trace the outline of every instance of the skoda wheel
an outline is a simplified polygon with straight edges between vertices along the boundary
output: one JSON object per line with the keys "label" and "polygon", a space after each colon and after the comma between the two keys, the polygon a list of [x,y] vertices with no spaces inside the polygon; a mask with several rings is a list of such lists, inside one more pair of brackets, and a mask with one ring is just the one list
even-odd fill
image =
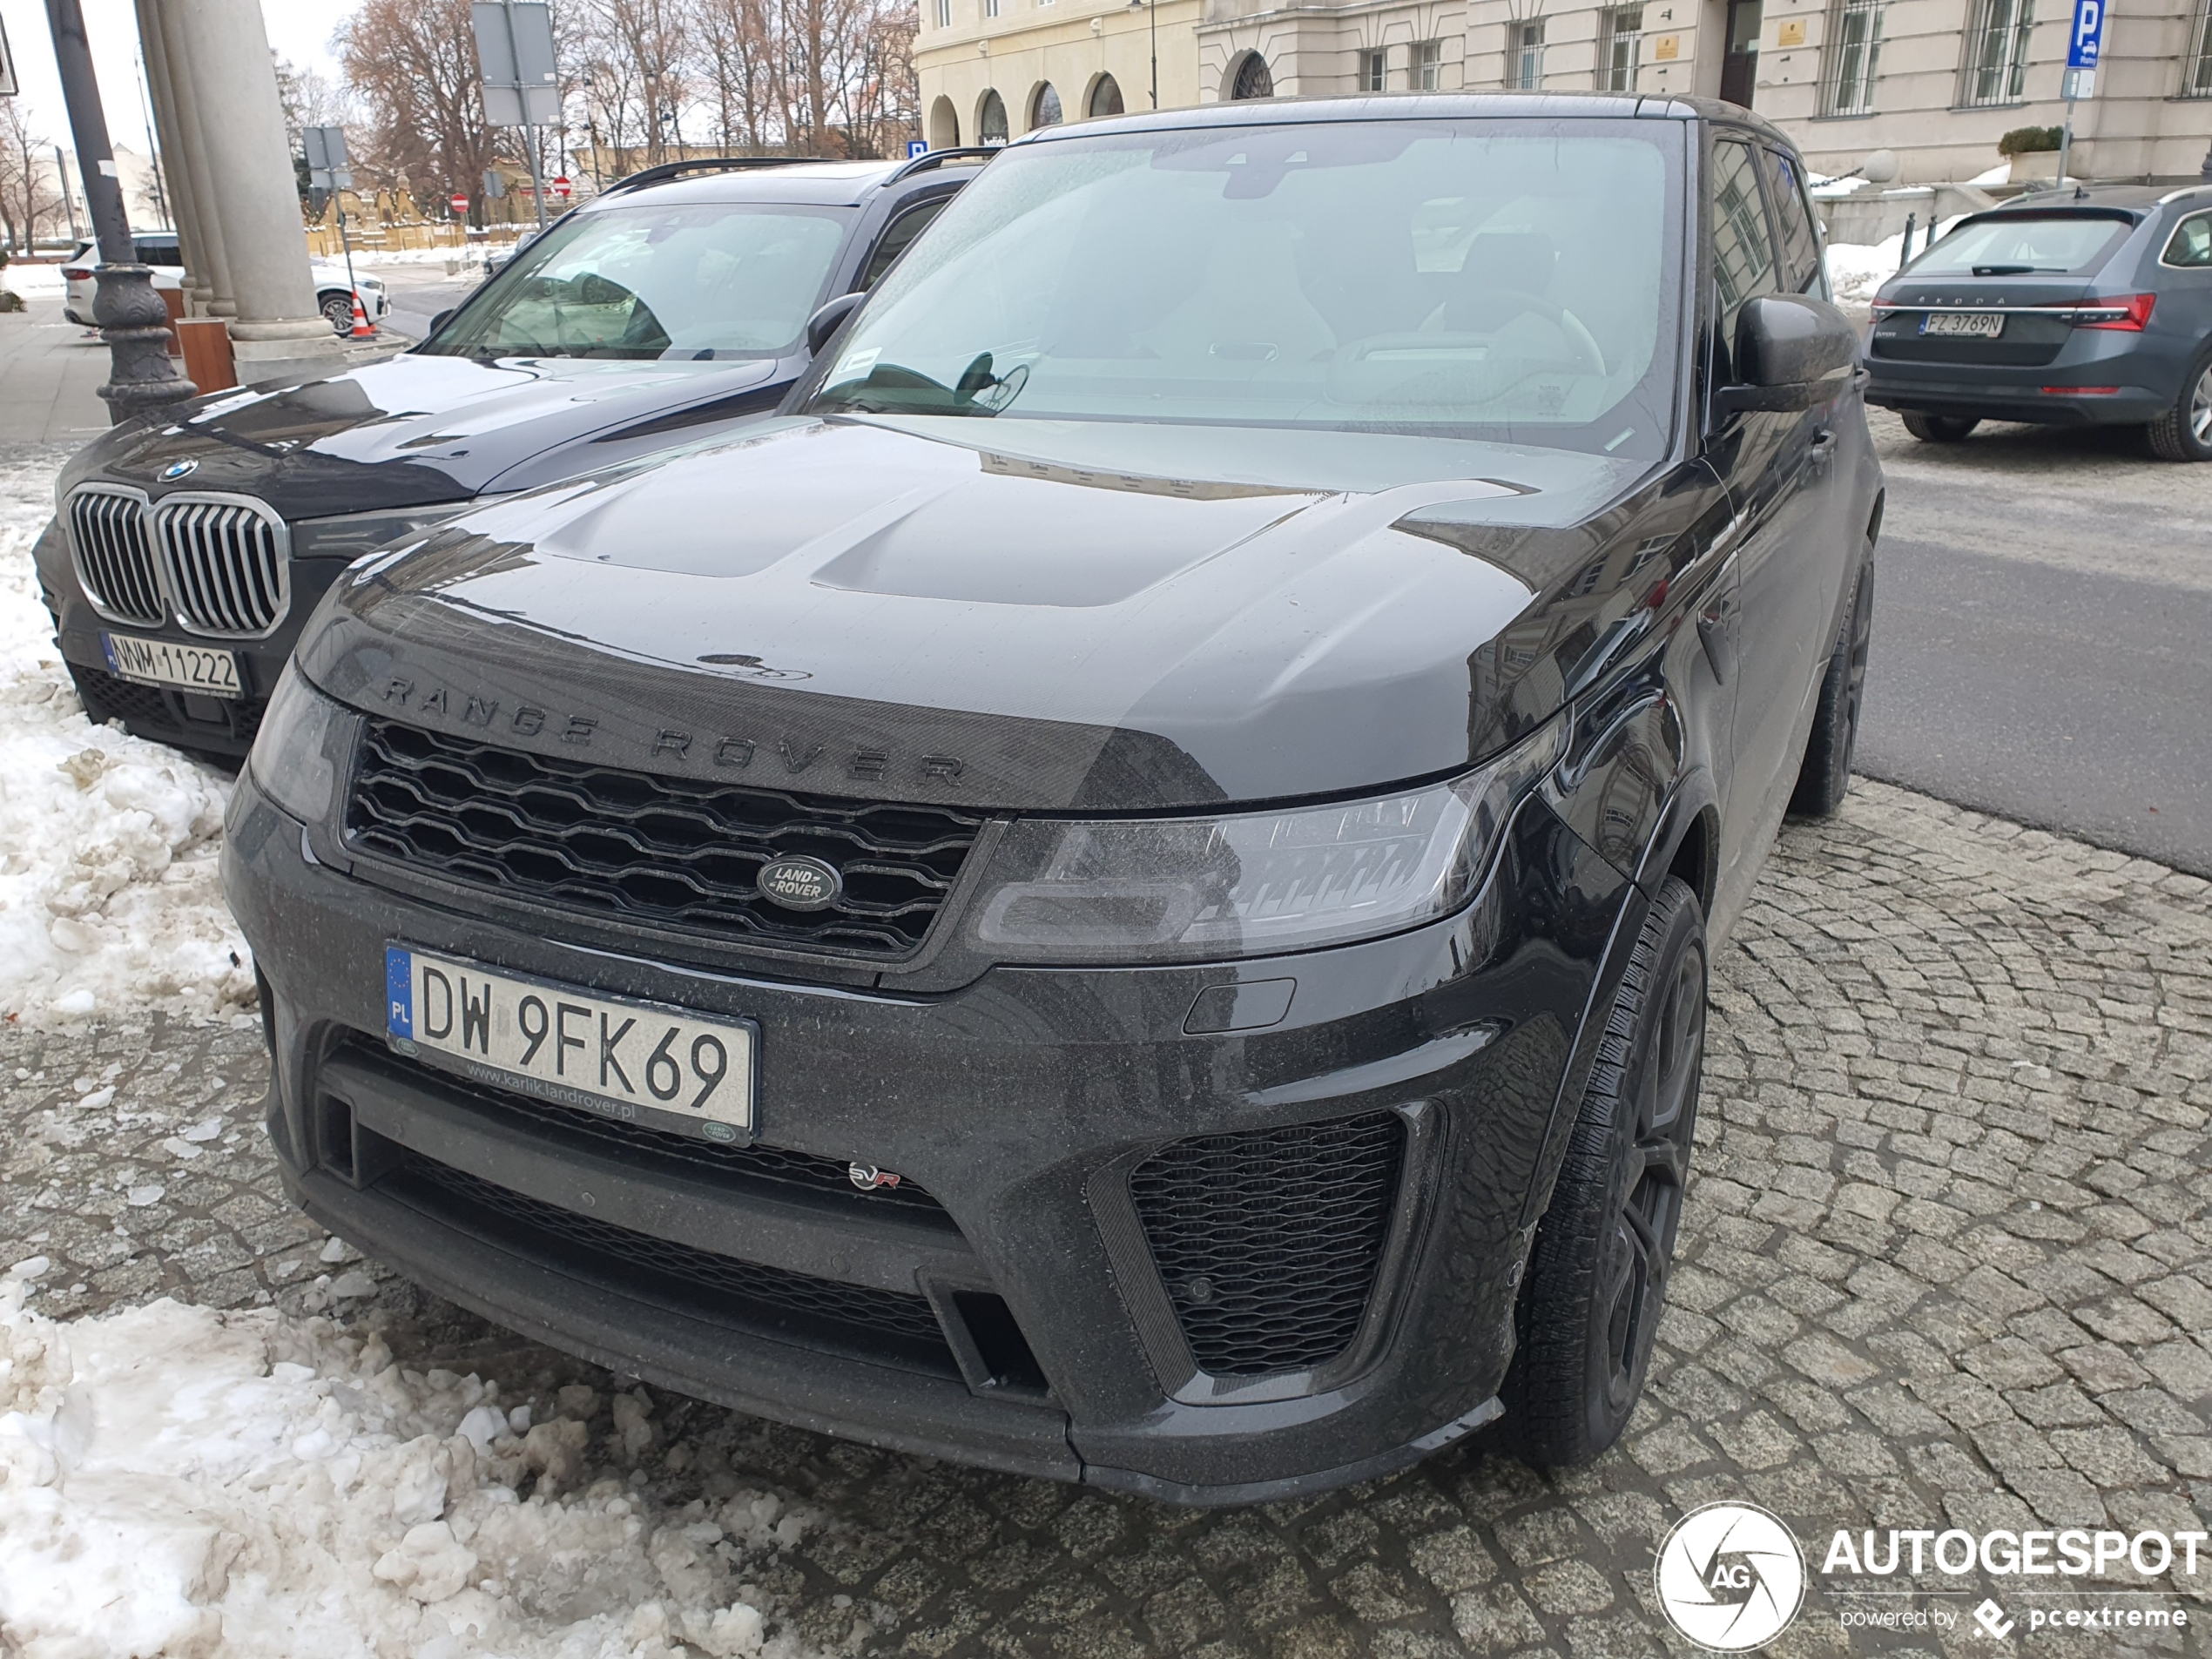
{"label": "skoda wheel", "polygon": [[1793,815],[1817,817],[1831,815],[1839,807],[1849,789],[1851,765],[1861,711],[1871,638],[1873,566],[1870,556],[1862,563],[1856,589],[1822,683],[1817,710],[1789,809]]}
{"label": "skoda wheel", "polygon": [[2148,425],[2148,435],[2150,447],[2160,458],[2179,462],[2212,461],[2212,351],[2208,351],[2193,363],[2173,408]]}
{"label": "skoda wheel", "polygon": [[1588,1462],[1610,1447],[1624,1429],[1642,1390],[1665,1295],[1692,1147],[1704,1040],[1707,986],[1704,923],[1697,897],[1683,881],[1669,876],[1646,919],[1602,1037],[1549,1207],[1539,1225],[1516,1312],[1518,1346],[1504,1388],[1504,1437],[1515,1453],[1541,1468]]}
{"label": "skoda wheel", "polygon": [[1943,416],[1915,412],[1904,412],[1901,417],[1907,432],[1918,441],[1937,443],[1957,443],[1966,438],[1980,424],[1977,419]]}

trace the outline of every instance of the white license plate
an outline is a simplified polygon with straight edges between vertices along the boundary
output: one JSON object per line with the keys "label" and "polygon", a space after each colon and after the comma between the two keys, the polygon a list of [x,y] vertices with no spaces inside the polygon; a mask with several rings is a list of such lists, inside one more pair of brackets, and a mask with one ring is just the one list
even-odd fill
{"label": "white license plate", "polygon": [[1926,335],[1996,339],[2001,334],[2006,319],[2002,313],[1946,312],[1929,312],[1923,316],[1919,332]]}
{"label": "white license plate", "polygon": [[237,698],[242,695],[237,653],[228,651],[103,632],[101,638],[110,671],[121,678],[140,683],[172,687],[214,697]]}
{"label": "white license plate", "polygon": [[597,995],[577,988],[502,974],[478,964],[389,944],[386,951],[387,1039],[401,1052],[435,1061],[474,1079],[618,1118],[678,1128],[725,1143],[752,1139],[757,1030],[751,1022],[698,1015],[680,1008]]}

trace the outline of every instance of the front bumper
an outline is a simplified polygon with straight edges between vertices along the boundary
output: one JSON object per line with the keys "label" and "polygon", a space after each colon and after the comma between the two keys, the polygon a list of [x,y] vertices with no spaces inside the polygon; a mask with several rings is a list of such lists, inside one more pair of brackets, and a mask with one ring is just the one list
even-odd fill
{"label": "front bumper", "polygon": [[[294,558],[289,564],[290,602],[284,617],[269,636],[247,641],[194,636],[171,620],[158,626],[110,622],[94,610],[72,570],[65,535],[57,519],[51,522],[34,550],[43,599],[55,621],[57,642],[89,716],[96,724],[119,720],[133,736],[206,754],[241,759],[250,750],[269,698],[302,629],[324,592],[345,569],[347,559]],[[239,697],[214,697],[125,679],[111,671],[102,641],[104,632],[232,651],[239,658]]]}
{"label": "front bumper", "polygon": [[[1271,961],[1163,969],[991,970],[961,991],[926,998],[734,975],[587,949],[469,914],[467,894],[437,905],[403,896],[263,799],[241,778],[224,855],[226,889],[265,978],[274,1063],[269,1121],[288,1194],[325,1225],[462,1305],[608,1367],[767,1417],[887,1447],[1192,1502],[1258,1502],[1381,1474],[1452,1441],[1497,1414],[1533,1190],[1602,956],[1631,888],[1538,802],[1523,806],[1484,894],[1461,917],[1390,940]],[[652,1136],[455,1078],[383,1044],[383,949],[393,939],[537,976],[759,1022],[759,1152],[698,1155]],[[1354,1332],[1339,1352],[1283,1369],[1201,1369],[1190,1286],[1163,1275],[1163,1214],[1133,1197],[1132,1173],[1180,1158],[1211,1197],[1170,1224],[1204,1229],[1264,1214],[1278,1183],[1334,1179],[1332,1166],[1285,1174],[1282,1144],[1350,1122],[1398,1136]],[[1295,978],[1289,1012],[1263,1030],[1195,1035],[1184,1028],[1203,989]],[[900,1172],[903,1199],[853,1188],[848,1163]],[[1280,1242],[1289,1261],[1333,1225],[1322,1205]]]}

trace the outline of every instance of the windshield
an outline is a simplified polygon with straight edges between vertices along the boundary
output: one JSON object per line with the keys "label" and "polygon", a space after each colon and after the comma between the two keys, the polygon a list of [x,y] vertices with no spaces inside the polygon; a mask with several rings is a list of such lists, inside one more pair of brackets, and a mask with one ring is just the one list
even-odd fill
{"label": "windshield", "polygon": [[1665,452],[1674,402],[1680,123],[1393,120],[1121,134],[1024,145],[1003,153],[914,246],[860,316],[834,361],[817,369],[806,407],[814,411],[1287,426],[1487,438],[1651,458]]}
{"label": "windshield", "polygon": [[613,208],[575,215],[524,248],[482,294],[421,350],[436,355],[710,360],[779,355],[793,347],[820,297],[845,232],[848,209],[694,204]]}
{"label": "windshield", "polygon": [[2037,273],[2085,274],[2093,273],[2130,227],[2128,222],[2107,217],[2074,214],[2039,217],[2009,214],[1962,225],[1907,266],[1904,274],[1923,277],[1951,275],[1991,276]]}

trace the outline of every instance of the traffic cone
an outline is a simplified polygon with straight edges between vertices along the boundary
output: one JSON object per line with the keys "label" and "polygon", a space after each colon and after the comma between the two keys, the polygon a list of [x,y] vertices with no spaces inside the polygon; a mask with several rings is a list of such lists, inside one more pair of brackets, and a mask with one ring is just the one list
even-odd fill
{"label": "traffic cone", "polygon": [[356,340],[371,339],[374,337],[375,330],[368,321],[359,292],[355,291],[353,295],[353,325],[350,338]]}

